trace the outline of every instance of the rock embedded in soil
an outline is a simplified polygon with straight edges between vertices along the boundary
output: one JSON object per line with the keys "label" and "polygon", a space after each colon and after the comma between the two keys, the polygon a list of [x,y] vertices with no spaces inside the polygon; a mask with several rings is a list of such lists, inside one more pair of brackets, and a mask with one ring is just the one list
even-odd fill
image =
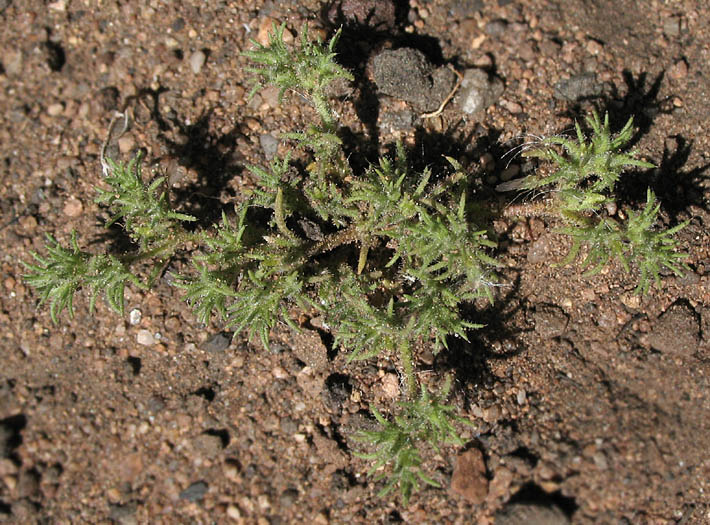
{"label": "rock embedded in soil", "polygon": [[156,340],[150,330],[145,329],[139,330],[136,336],[136,340],[138,344],[146,346],[151,346],[155,344]]}
{"label": "rock embedded in soil", "polygon": [[399,48],[401,49],[383,51],[373,59],[373,73],[379,91],[384,94],[404,100],[412,105],[418,110],[428,112],[436,110],[451,90],[455,83],[455,73],[449,69],[444,67],[436,69],[421,51],[411,48]]}
{"label": "rock embedded in soil", "polygon": [[193,444],[195,451],[203,457],[212,458],[217,456],[223,450],[223,443],[222,438],[218,435],[210,433],[202,433],[194,439]]}
{"label": "rock embedded in soil", "polygon": [[204,344],[204,350],[210,353],[217,353],[222,352],[228,349],[231,343],[232,339],[232,334],[227,332],[219,332],[208,339]]}
{"label": "rock embedded in soil", "polygon": [[546,506],[528,503],[516,503],[507,506],[495,516],[495,525],[567,525],[571,522],[557,506]]}
{"label": "rock embedded in soil", "polygon": [[335,25],[359,25],[368,27],[377,30],[390,30],[394,28],[396,20],[396,10],[395,3],[390,0],[340,0],[342,1],[332,3],[327,13],[328,20]]}
{"label": "rock embedded in soil", "polygon": [[80,200],[73,196],[66,200],[63,210],[63,213],[68,217],[74,218],[80,216],[83,211],[83,206]]}
{"label": "rock embedded in soil", "polygon": [[470,503],[480,504],[485,500],[488,493],[489,482],[486,476],[486,467],[482,453],[479,449],[472,448],[458,456],[451,481],[451,491],[460,496]]}
{"label": "rock embedded in soil", "polygon": [[598,82],[594,73],[588,72],[572,76],[568,79],[564,79],[557,82],[554,86],[554,97],[559,100],[573,102],[581,99],[592,98],[600,95],[602,91],[602,85]]}
{"label": "rock embedded in soil", "polygon": [[194,74],[199,74],[202,68],[205,63],[207,57],[204,51],[198,50],[191,54],[189,61],[191,69]]}
{"label": "rock embedded in soil", "polygon": [[269,133],[259,135],[259,139],[261,147],[267,160],[273,159],[277,152],[279,143],[278,139]]}
{"label": "rock embedded in soil", "polygon": [[200,481],[192,484],[186,489],[181,492],[179,496],[181,499],[195,502],[203,499],[208,489],[208,485],[205,481]]}
{"label": "rock embedded in soil", "polygon": [[534,317],[535,331],[542,339],[550,339],[561,336],[565,332],[569,319],[562,308],[554,305],[541,305],[535,309]]}
{"label": "rock embedded in soil", "polygon": [[120,525],[128,525],[137,523],[135,515],[137,508],[136,502],[131,502],[124,504],[113,504],[109,505],[110,519],[114,522]]}
{"label": "rock embedded in soil", "polygon": [[464,72],[459,94],[456,99],[461,110],[465,113],[474,116],[481,114],[485,109],[494,104],[499,99],[503,92],[504,88],[502,80],[496,77],[489,77],[488,73],[480,69],[469,69]]}
{"label": "rock embedded in soil", "polygon": [[698,350],[700,342],[700,324],[697,313],[686,302],[676,302],[667,309],[655,322],[649,335],[648,340],[652,347],[666,354],[685,355],[692,355]]}

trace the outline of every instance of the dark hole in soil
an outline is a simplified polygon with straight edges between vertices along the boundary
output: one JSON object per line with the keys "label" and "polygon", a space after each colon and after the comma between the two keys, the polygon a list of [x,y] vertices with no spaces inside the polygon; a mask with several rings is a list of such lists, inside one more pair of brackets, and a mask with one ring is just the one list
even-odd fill
{"label": "dark hole in soil", "polygon": [[205,434],[218,437],[221,441],[222,447],[225,448],[229,445],[230,439],[229,432],[225,429],[208,429]]}
{"label": "dark hole in soil", "polygon": [[19,414],[4,419],[0,421],[0,457],[16,459],[14,457],[14,450],[22,444],[22,437],[21,432],[25,427],[27,423],[27,417],[23,414]]}
{"label": "dark hole in soil", "polygon": [[546,493],[541,487],[533,483],[529,483],[525,485],[511,498],[510,503],[532,503],[542,505],[550,506],[554,505],[558,507],[569,517],[578,509],[575,499],[564,496],[558,491],[551,494]]}
{"label": "dark hole in soil", "polygon": [[47,64],[52,71],[57,72],[62,69],[66,62],[66,56],[62,47],[57,43],[50,41],[45,42],[46,51]]}
{"label": "dark hole in soil", "polygon": [[142,363],[140,358],[134,357],[128,357],[126,361],[130,366],[132,370],[134,376],[138,376],[140,373],[142,367]]}
{"label": "dark hole in soil", "polygon": [[352,389],[349,376],[339,373],[333,373],[326,378],[325,383],[326,389],[323,391],[324,403],[335,412],[341,411],[343,405],[351,395]]}
{"label": "dark hole in soil", "polygon": [[214,389],[210,387],[203,387],[191,393],[194,395],[201,396],[209,402],[213,401],[216,395],[216,393]]}
{"label": "dark hole in soil", "polygon": [[538,456],[536,455],[529,449],[527,447],[521,446],[512,452],[511,455],[519,458],[523,460],[532,468],[536,466],[539,460]]}

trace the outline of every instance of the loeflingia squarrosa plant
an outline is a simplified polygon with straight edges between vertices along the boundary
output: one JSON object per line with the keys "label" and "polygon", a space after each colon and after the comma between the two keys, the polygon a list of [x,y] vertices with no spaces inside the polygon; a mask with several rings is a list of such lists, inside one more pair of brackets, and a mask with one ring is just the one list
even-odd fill
{"label": "loeflingia squarrosa plant", "polygon": [[[467,422],[445,403],[452,383],[432,394],[417,378],[412,350],[414,343],[429,340],[437,351],[447,346],[447,336],[467,337],[467,332],[481,327],[461,316],[460,305],[485,297],[492,301],[496,262],[491,253],[496,244],[487,237],[485,225],[475,224],[469,178],[453,158],[448,173],[413,172],[400,145],[394,158],[384,157],[361,173],[355,173],[343,152],[336,115],[326,92],[335,79],[351,79],[351,74],[334,61],[338,33],[327,43],[309,40],[306,27],[294,49],[283,44],[283,25],[270,35],[268,47],[258,44],[245,55],[253,62],[254,93],[267,84],[280,88],[280,97],[292,89],[311,102],[317,119],[303,131],[283,135],[311,160],[304,169],[286,158],[275,158],[268,166],[249,168],[258,185],[236,208],[234,216],[223,215],[220,224],[203,230],[184,227],[196,218],[171,210],[161,186],[162,178],[144,183],[140,156],[127,163],[102,158],[106,188],[96,198],[113,212],[110,223],[119,222],[137,247],[127,254],[92,254],[82,250],[75,234],[67,248],[48,235],[47,256],[35,255],[25,278],[49,304],[54,322],[63,310],[73,313],[72,297],[82,288],[90,292],[92,310],[97,296],[103,293],[109,306],[123,315],[125,285],[148,288],[178,251],[191,255],[192,271],[170,280],[184,290],[186,300],[203,324],[216,317],[229,329],[258,337],[268,347],[271,332],[279,322],[299,330],[290,314],[296,309],[315,313],[332,332],[335,345],[347,352],[352,361],[376,356],[392,359],[404,377],[405,398],[388,419],[373,406],[372,411],[380,427],[358,437],[370,447],[359,455],[374,461],[373,471],[386,479],[382,495],[398,487],[405,504],[421,483],[439,486],[422,468],[421,446],[464,445],[456,429]],[[639,237],[650,260],[666,266],[675,259],[671,230],[661,237],[650,229],[658,207],[650,200],[651,211],[630,217],[629,235],[608,246],[624,246]],[[573,207],[573,193],[588,202],[587,189],[575,190],[571,184],[562,188],[572,195],[560,212],[579,228],[587,227],[587,213],[599,208]],[[270,211],[268,222],[253,219],[255,207]],[[565,157],[550,153],[547,157],[564,167]],[[595,195],[609,186],[592,186]],[[597,255],[591,262],[607,262]],[[597,231],[600,238],[609,227]]]}

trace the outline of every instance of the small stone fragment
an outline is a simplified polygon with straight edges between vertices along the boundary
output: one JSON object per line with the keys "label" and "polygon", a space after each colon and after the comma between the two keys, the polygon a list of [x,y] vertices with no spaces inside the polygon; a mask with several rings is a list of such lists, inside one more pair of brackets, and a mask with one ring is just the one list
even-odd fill
{"label": "small stone fragment", "polygon": [[63,210],[63,213],[67,216],[72,218],[77,217],[81,215],[83,210],[83,206],[80,200],[75,197],[70,197],[65,203]]}
{"label": "small stone fragment", "polygon": [[559,508],[553,505],[546,506],[528,503],[516,503],[507,506],[495,516],[495,525],[569,525],[569,520]]}
{"label": "small stone fragment", "polygon": [[228,332],[219,332],[208,339],[204,344],[204,350],[210,353],[216,353],[225,351],[230,346],[232,339],[232,334]]}
{"label": "small stone fragment", "polygon": [[524,389],[520,389],[522,390],[519,390],[516,396],[516,400],[519,406],[520,405],[524,405],[526,401],[526,390]]}
{"label": "small stone fragment", "polygon": [[679,36],[681,32],[681,18],[674,16],[665,19],[663,23],[663,31],[666,36],[670,38],[674,38]]}
{"label": "small stone fragment", "polygon": [[464,112],[470,115],[476,115],[483,112],[487,108],[492,105],[499,99],[503,92],[503,82],[497,77],[489,78],[489,76],[485,71],[478,69],[468,69],[464,73],[460,89],[460,93],[457,98],[460,109]]}
{"label": "small stone fragment", "polygon": [[203,499],[207,491],[208,487],[207,483],[203,481],[199,481],[190,485],[189,487],[181,492],[179,496],[181,500],[182,499],[190,501],[199,501]]}
{"label": "small stone fragment", "polygon": [[241,512],[237,506],[233,504],[229,504],[226,510],[226,512],[227,516],[231,519],[237,521],[242,519],[242,515]]}
{"label": "small stone fragment", "polygon": [[141,345],[147,346],[151,346],[156,343],[156,339],[150,331],[146,329],[143,329],[138,331],[136,338],[137,343]]}
{"label": "small stone fragment", "polygon": [[47,109],[47,114],[52,117],[56,117],[60,115],[63,112],[64,108],[63,104],[59,103],[54,103],[50,105],[49,105]]}
{"label": "small stone fragment", "polygon": [[601,54],[603,50],[603,46],[599,41],[592,39],[587,42],[586,46],[587,50],[590,54],[595,55],[595,56]]}
{"label": "small stone fragment", "polygon": [[428,91],[431,86],[429,78],[433,68],[432,64],[428,60],[420,51],[410,48],[402,48],[395,50],[385,50],[374,58],[373,65],[375,81],[380,92],[395,97],[411,102],[417,101],[423,93]]}
{"label": "small stone fragment", "polygon": [[139,324],[141,321],[142,317],[142,313],[140,309],[134,308],[129,313],[129,323],[134,326]]}
{"label": "small stone fragment", "polygon": [[682,79],[686,77],[688,73],[688,62],[684,59],[680,59],[671,66],[668,71],[668,76],[672,79],[677,80]]}
{"label": "small stone fragment", "polygon": [[684,355],[692,355],[698,350],[700,342],[700,324],[697,313],[687,302],[678,301],[669,307],[655,322],[648,337],[649,342],[653,348],[667,354]]}
{"label": "small stone fragment", "polygon": [[554,85],[554,95],[555,99],[573,102],[582,99],[595,97],[600,95],[602,91],[602,85],[597,82],[595,73],[583,73],[567,79],[561,80]]}
{"label": "small stone fragment", "polygon": [[126,154],[130,153],[133,149],[135,145],[135,139],[129,135],[125,135],[127,136],[120,137],[117,142],[118,144],[119,150],[122,154]]}
{"label": "small stone fragment", "polygon": [[122,504],[110,504],[109,507],[111,521],[120,525],[132,525],[138,522],[135,516],[137,508],[135,501],[130,503]]}
{"label": "small stone fragment", "polygon": [[278,148],[279,143],[278,139],[268,132],[267,134],[260,135],[259,140],[260,140],[260,144],[267,160],[271,160],[276,155]]}
{"label": "small stone fragment", "polygon": [[6,52],[2,55],[1,60],[7,74],[12,76],[17,75],[21,73],[23,68],[23,55],[20,49],[12,50]]}
{"label": "small stone fragment", "polygon": [[397,375],[393,373],[386,374],[382,379],[382,388],[384,395],[392,399],[398,398],[400,394],[400,390],[399,379]]}
{"label": "small stone fragment", "polygon": [[561,336],[565,332],[569,319],[562,308],[554,305],[542,305],[537,307],[534,316],[535,330],[542,339],[550,339]]}
{"label": "small stone fragment", "polygon": [[189,61],[191,69],[194,74],[199,74],[205,62],[207,57],[204,51],[198,50],[191,54]]}
{"label": "small stone fragment", "polygon": [[210,458],[217,456],[223,450],[223,441],[219,435],[208,433],[203,433],[196,437],[193,443],[194,449],[199,455]]}
{"label": "small stone fragment", "polygon": [[451,491],[456,494],[462,497],[470,503],[479,504],[484,501],[488,493],[488,487],[489,483],[486,474],[486,468],[482,452],[478,449],[472,448],[458,456],[452,477],[451,484]]}
{"label": "small stone fragment", "polygon": [[382,30],[388,30],[394,28],[396,20],[396,8],[395,3],[391,0],[342,0],[337,2],[333,2],[327,13],[328,20],[335,25],[362,25],[373,29]]}
{"label": "small stone fragment", "polygon": [[509,24],[507,20],[501,19],[498,19],[487,22],[484,28],[484,31],[487,35],[495,37],[502,37],[508,29]]}
{"label": "small stone fragment", "polygon": [[275,379],[287,379],[289,376],[288,372],[282,367],[281,366],[277,366],[272,369],[272,375],[273,375]]}

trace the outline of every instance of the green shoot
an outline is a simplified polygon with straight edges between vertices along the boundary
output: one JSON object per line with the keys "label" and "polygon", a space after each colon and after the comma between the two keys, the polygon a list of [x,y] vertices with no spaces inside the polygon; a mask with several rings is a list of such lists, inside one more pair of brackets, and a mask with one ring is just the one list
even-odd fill
{"label": "green shoot", "polygon": [[[615,136],[610,133],[608,114],[602,122],[594,111],[586,120],[592,131],[591,139],[586,138],[578,122],[576,126],[577,141],[557,136],[544,139],[541,147],[525,152],[526,156],[552,161],[557,170],[545,177],[531,175],[522,181],[522,188],[528,190],[551,185],[553,197],[550,208],[556,211],[566,224],[560,231],[573,238],[573,246],[562,264],[570,264],[585,246],[588,250],[582,265],[587,276],[596,274],[613,260],[619,261],[628,273],[632,264],[637,266],[640,274],[636,293],[647,294],[652,280],[657,287],[661,286],[660,272],[665,268],[680,276],[688,267],[680,261],[688,256],[678,252],[678,241],[672,236],[686,226],[687,221],[666,231],[654,231],[660,207],[653,193],[648,189],[645,208],[639,215],[629,209],[627,219],[610,216],[605,212],[606,206],[616,207],[614,188],[626,168],[654,168],[653,164],[635,159],[634,152],[622,153],[632,136],[634,119],[629,119],[623,129]],[[561,146],[565,154],[558,153],[554,146]]]}
{"label": "green shoot", "polygon": [[370,475],[389,466],[389,472],[383,472],[376,476],[376,480],[387,478],[384,488],[379,492],[379,496],[385,496],[398,487],[405,507],[414,492],[418,490],[421,483],[435,487],[441,486],[421,469],[422,461],[419,447],[426,444],[438,452],[441,444],[449,444],[460,446],[465,444],[455,429],[454,423],[472,425],[469,421],[454,414],[454,407],[442,403],[448,397],[452,381],[448,378],[441,392],[432,397],[422,384],[420,396],[412,401],[400,403],[401,412],[389,421],[374,407],[370,409],[380,426],[379,430],[361,432],[357,439],[375,448],[373,453],[356,453],[360,457],[374,461]]}

